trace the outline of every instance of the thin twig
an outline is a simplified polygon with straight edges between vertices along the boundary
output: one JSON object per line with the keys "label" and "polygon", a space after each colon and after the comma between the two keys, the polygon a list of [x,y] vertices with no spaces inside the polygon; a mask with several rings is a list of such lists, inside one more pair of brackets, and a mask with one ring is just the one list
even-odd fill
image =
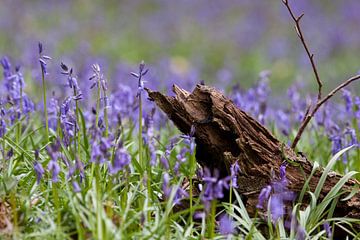
{"label": "thin twig", "polygon": [[320,100],[322,96],[322,88],[323,84],[319,76],[316,65],[314,61],[314,54],[310,52],[309,48],[306,42],[300,25],[300,21],[304,14],[302,14],[298,17],[296,17],[291,8],[288,2],[288,0],[282,0],[295,24],[295,29],[298,36],[306,52],[309,59],[315,76],[318,86],[318,94],[317,101],[321,101]]}
{"label": "thin twig", "polygon": [[314,61],[314,54],[311,53],[305,39],[300,25],[300,21],[304,14],[302,14],[297,18],[294,13],[289,4],[288,0],[282,0],[295,24],[295,29],[298,35],[310,61],[318,86],[318,93],[317,100],[316,104],[311,111],[311,103],[307,108],[306,112],[296,136],[292,143],[291,148],[294,150],[303,133],[306,127],[315,114],[322,105],[326,102],[335,94],[340,90],[348,85],[352,82],[360,79],[360,75],[353,76],[338,86],[334,89],[326,96],[322,99],[322,88],[323,84],[319,76],[316,65]]}
{"label": "thin twig", "polygon": [[358,80],[360,79],[360,75],[357,75],[350,78],[338,86],[334,89],[326,96],[318,101],[317,102],[315,106],[306,116],[301,124],[301,125],[295,138],[291,146],[292,149],[295,149],[296,146],[301,137],[303,132],[310,121],[311,119],[322,105],[326,102],[339,91],[354,81]]}

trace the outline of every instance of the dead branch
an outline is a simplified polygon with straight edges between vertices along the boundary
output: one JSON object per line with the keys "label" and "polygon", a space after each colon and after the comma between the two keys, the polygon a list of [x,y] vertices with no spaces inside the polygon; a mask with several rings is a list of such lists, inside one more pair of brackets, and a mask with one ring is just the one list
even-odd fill
{"label": "dead branch", "polygon": [[360,79],[360,75],[357,75],[350,78],[331,91],[326,97],[322,98],[322,88],[323,84],[319,76],[318,72],[317,67],[314,60],[314,55],[310,51],[301,28],[300,21],[304,15],[303,13],[298,17],[296,17],[288,1],[289,0],[282,0],[295,24],[295,29],[298,36],[306,52],[311,64],[318,86],[318,92],[317,101],[314,108],[311,111],[312,106],[310,105],[307,110],[303,120],[295,137],[291,145],[291,149],[295,149],[297,144],[301,138],[303,133],[310,121],[321,106],[326,102],[335,94],[340,90],[348,85],[354,81]]}

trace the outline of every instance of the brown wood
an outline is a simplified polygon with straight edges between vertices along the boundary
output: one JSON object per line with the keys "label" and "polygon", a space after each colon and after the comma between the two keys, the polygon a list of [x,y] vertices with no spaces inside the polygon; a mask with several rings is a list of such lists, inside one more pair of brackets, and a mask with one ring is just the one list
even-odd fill
{"label": "brown wood", "polygon": [[[173,85],[174,96],[166,96],[159,92],[146,89],[151,100],[155,101],[156,105],[171,119],[181,132],[188,134],[192,125],[195,125],[196,159],[203,166],[213,169],[217,168],[223,177],[230,174],[229,166],[237,160],[242,171],[238,176],[238,191],[244,198],[244,203],[250,215],[254,215],[260,191],[274,179],[274,175],[278,177],[281,164],[289,159],[293,164],[287,164],[287,178],[289,182],[289,190],[299,194],[305,182],[303,172],[308,178],[312,169],[312,163],[302,156],[293,151],[290,147],[282,143],[257,121],[248,114],[240,109],[220,92],[211,87],[198,84],[192,93]],[[360,192],[347,201],[339,201],[334,214],[336,216],[360,218]],[[329,174],[322,190],[320,198],[324,197],[339,180],[341,176],[337,174]],[[323,170],[317,170],[310,182],[310,189],[314,191]],[[358,182],[354,180],[349,180],[342,189],[349,193]]]}

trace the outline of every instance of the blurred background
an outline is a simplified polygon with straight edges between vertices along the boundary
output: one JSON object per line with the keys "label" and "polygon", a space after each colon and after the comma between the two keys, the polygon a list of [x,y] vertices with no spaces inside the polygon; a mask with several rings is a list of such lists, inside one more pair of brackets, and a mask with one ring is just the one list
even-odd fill
{"label": "blurred background", "polygon": [[[8,55],[13,63],[22,65],[27,69],[37,69],[38,72],[31,71],[26,73],[37,80],[39,72],[37,42],[42,41],[46,54],[54,58],[49,64],[50,78],[56,83],[56,73],[51,76],[51,72],[60,72],[59,62],[63,61],[75,68],[78,75],[85,77],[92,63],[98,62],[102,67],[111,84],[130,81],[129,71],[137,70],[137,65],[142,59],[149,65],[151,77],[158,84],[169,84],[175,82],[187,88],[203,79],[207,83],[225,88],[231,84],[238,84],[245,88],[249,87],[259,78],[259,74],[267,70],[271,72],[269,86],[276,92],[286,89],[295,81],[301,82],[311,90],[316,86],[309,62],[294,30],[294,25],[281,0],[228,0],[224,1],[186,0],[168,1],[170,0],[92,1],[81,0],[73,1],[0,0],[0,56]],[[303,13],[302,26],[309,45],[314,55],[324,84],[327,91],[346,78],[358,73],[360,69],[360,0],[320,0],[316,1],[304,0],[292,0],[291,4],[297,14]]]}

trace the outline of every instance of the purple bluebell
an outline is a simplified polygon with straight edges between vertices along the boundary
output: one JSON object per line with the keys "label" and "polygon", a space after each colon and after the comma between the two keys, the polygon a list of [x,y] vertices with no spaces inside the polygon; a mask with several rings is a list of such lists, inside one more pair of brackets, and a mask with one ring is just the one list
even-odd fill
{"label": "purple bluebell", "polygon": [[328,239],[332,239],[332,230],[330,224],[328,222],[324,222],[323,226],[326,232],[327,237]]}
{"label": "purple bluebell", "polygon": [[288,181],[286,177],[286,164],[281,164],[279,171],[279,179],[274,179],[271,184],[263,188],[260,193],[258,203],[256,207],[260,209],[264,209],[264,204],[270,197],[270,203],[269,201],[270,206],[271,216],[274,223],[284,216],[285,212],[285,202],[290,202],[295,200],[295,193],[291,191],[287,188]]}
{"label": "purple bluebell", "polygon": [[205,188],[202,200],[206,202],[211,201],[217,199],[222,199],[224,196],[224,190],[229,189],[229,184],[231,177],[229,176],[222,179],[219,179],[219,170],[215,169],[213,174],[211,174],[210,170],[207,168],[205,168],[204,171],[203,179],[202,179],[205,185]]}
{"label": "purple bluebell", "polygon": [[6,131],[6,123],[4,119],[2,117],[0,120],[0,137],[3,137],[5,135]]}
{"label": "purple bluebell", "polygon": [[143,77],[147,74],[149,69],[145,69],[145,64],[143,60],[139,65],[139,69],[138,73],[131,72],[131,75],[136,78],[138,79],[138,86],[137,97],[139,97],[141,93],[144,89],[144,82]]}
{"label": "purple bluebell", "polygon": [[226,214],[224,214],[220,217],[219,221],[218,230],[221,235],[227,235],[234,234],[236,231],[235,227],[235,223],[231,218],[231,217]]}
{"label": "purple bluebell", "polygon": [[110,163],[109,166],[109,170],[110,174],[116,174],[126,166],[130,164],[131,158],[127,151],[123,148],[121,148],[117,150],[114,157],[113,164]]}
{"label": "purple bluebell", "polygon": [[[113,147],[113,140],[111,136],[106,138],[102,137],[98,140],[94,139],[92,142],[92,149],[90,162],[100,163],[104,163],[111,158],[111,150]],[[118,157],[121,157],[117,159],[118,163],[117,162],[118,166],[120,162],[122,162],[121,156],[122,157],[123,152],[119,152],[120,156],[119,154]]]}
{"label": "purple bluebell", "polygon": [[360,127],[360,97],[358,96],[357,95],[354,99],[354,105],[356,106],[355,117],[358,121],[359,125],[359,129]]}
{"label": "purple bluebell", "polygon": [[337,135],[333,135],[335,136],[330,137],[330,139],[332,143],[332,151],[331,149],[332,155],[334,155],[338,152],[343,148],[342,144],[342,140],[341,136]]}
{"label": "purple bluebell", "polygon": [[258,198],[259,200],[258,199],[258,204],[256,206],[257,208],[262,209],[265,202],[266,201],[269,199],[270,195],[272,189],[270,185],[269,185],[265,187],[261,190],[261,191]]}
{"label": "purple bluebell", "polygon": [[53,130],[55,130],[57,129],[58,121],[58,116],[60,112],[60,109],[58,101],[55,97],[55,93],[53,92],[48,108],[48,116],[49,128]]}
{"label": "purple bluebell", "polygon": [[2,65],[4,72],[3,70],[3,75],[5,79],[11,76],[12,75],[11,70],[11,64],[8,58],[8,57],[4,56],[6,57],[4,57],[0,59],[0,64]]}
{"label": "purple bluebell", "polygon": [[52,159],[51,159],[48,164],[47,166],[48,170],[52,173],[52,181],[54,182],[58,182],[59,178],[58,180],[58,174],[59,176],[60,170],[61,170],[59,165],[57,161],[58,160]]}
{"label": "purple bluebell", "polygon": [[237,181],[237,174],[241,173],[241,171],[240,167],[238,163],[238,161],[234,162],[236,163],[231,164],[230,169],[231,175],[230,173],[231,178],[231,181],[232,187],[237,188],[239,187]]}
{"label": "purple bluebell", "polygon": [[42,163],[40,163],[37,161],[36,160],[34,164],[34,168],[37,178],[37,184],[39,184],[43,176],[43,175],[45,172],[41,164]]}
{"label": "purple bluebell", "polygon": [[81,189],[77,181],[75,180],[72,181],[73,190],[75,193],[80,192],[81,192]]}
{"label": "purple bluebell", "polygon": [[345,89],[342,89],[342,98],[344,99],[346,108],[346,112],[350,113],[351,111],[352,113],[353,103],[351,93],[351,92]]}
{"label": "purple bluebell", "polygon": [[164,173],[163,176],[162,190],[164,195],[165,199],[169,199],[172,192],[175,191],[175,195],[173,201],[174,204],[176,205],[180,204],[181,200],[188,197],[188,193],[185,190],[180,187],[172,186],[170,182],[170,177],[168,173]]}
{"label": "purple bluebell", "polygon": [[183,138],[185,143],[189,146],[189,151],[190,155],[194,154],[195,148],[195,135],[196,129],[195,125],[191,125],[189,134],[181,135],[181,138]]}
{"label": "purple bluebell", "polygon": [[344,134],[345,140],[347,136],[349,136],[349,140],[348,140],[346,145],[345,147],[352,145],[356,145],[358,143],[355,129],[349,127],[348,126],[345,130]]}
{"label": "purple bluebell", "polygon": [[163,156],[160,157],[160,162],[162,166],[163,166],[165,170],[169,170],[170,166],[169,167],[169,162],[167,158]]}
{"label": "purple bluebell", "polygon": [[38,44],[39,60],[39,61],[41,68],[42,73],[45,75],[47,74],[47,62],[45,61],[52,59],[49,56],[45,55],[43,55],[43,47],[42,43],[39,42]]}
{"label": "purple bluebell", "polygon": [[282,199],[280,194],[275,194],[271,196],[270,201],[270,208],[272,221],[275,223],[276,222],[281,218],[282,218],[285,213],[284,207],[284,203]]}
{"label": "purple bluebell", "polygon": [[77,78],[78,77],[74,76],[73,69],[68,67],[67,65],[62,62],[60,66],[62,70],[61,74],[67,76],[68,86],[71,89],[73,89],[73,96],[72,98],[76,101],[82,99],[83,95],[82,96],[82,92],[78,84]]}

